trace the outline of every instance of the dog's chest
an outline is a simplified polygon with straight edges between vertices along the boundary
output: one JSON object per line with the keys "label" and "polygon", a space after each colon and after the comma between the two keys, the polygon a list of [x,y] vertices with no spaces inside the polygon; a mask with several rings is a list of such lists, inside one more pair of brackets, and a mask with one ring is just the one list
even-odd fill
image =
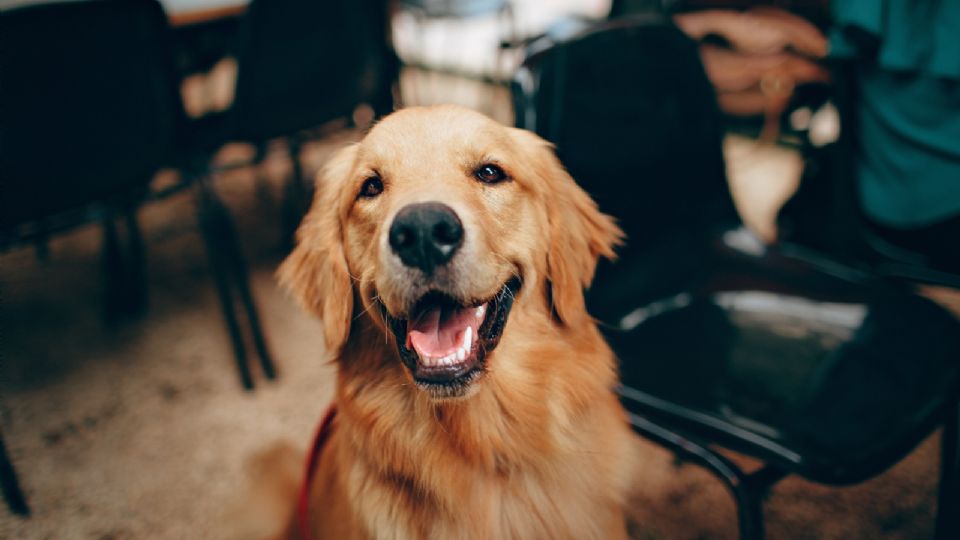
{"label": "dog's chest", "polygon": [[442,539],[457,538],[579,539],[611,537],[610,531],[622,517],[609,498],[572,478],[545,479],[536,475],[519,473],[491,475],[460,471],[458,479],[447,484],[452,489],[441,492],[425,489],[415,481],[392,478],[367,478],[353,485],[367,486],[363,493],[354,493],[353,499],[372,536],[377,539],[416,538]]}

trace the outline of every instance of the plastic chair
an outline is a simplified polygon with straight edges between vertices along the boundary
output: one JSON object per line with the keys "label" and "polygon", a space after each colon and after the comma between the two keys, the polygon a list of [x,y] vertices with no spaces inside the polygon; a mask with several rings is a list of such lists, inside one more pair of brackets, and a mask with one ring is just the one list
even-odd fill
{"label": "plastic chair", "polygon": [[[700,63],[695,44],[663,18],[649,17],[614,21],[568,41],[547,46],[525,60],[514,85],[519,127],[531,129],[555,143],[561,160],[604,210],[618,218],[628,237],[619,262],[599,268],[587,302],[621,361],[621,396],[636,431],[712,471],[729,487],[737,505],[740,538],[763,538],[762,498],[771,486],[789,474],[836,486],[863,481],[894,465],[939,426],[944,426],[937,538],[956,538],[958,475],[958,394],[960,390],[960,323],[940,307],[872,275],[825,258],[801,257],[788,247],[766,247],[742,226],[728,191],[721,148],[722,125],[713,92]],[[762,460],[766,465],[749,475],[712,448],[715,444]]]}

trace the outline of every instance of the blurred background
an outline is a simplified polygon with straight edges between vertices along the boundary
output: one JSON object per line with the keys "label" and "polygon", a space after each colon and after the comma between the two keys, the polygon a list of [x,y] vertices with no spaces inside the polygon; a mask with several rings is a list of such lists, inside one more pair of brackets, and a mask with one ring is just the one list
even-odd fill
{"label": "blurred background", "polygon": [[0,507],[0,539],[263,538],[272,531],[236,509],[239,494],[254,490],[263,452],[282,440],[302,452],[332,396],[334,375],[317,324],[280,290],[273,276],[310,201],[314,175],[337,149],[360,138],[373,122],[397,107],[458,103],[550,139],[574,176],[629,233],[620,263],[601,267],[589,300],[622,361],[623,397],[637,430],[648,439],[645,480],[634,506],[637,538],[958,538],[960,460],[956,437],[960,378],[960,49],[960,4],[934,1],[720,0],[88,0],[0,0],[0,473],[5,504]]}

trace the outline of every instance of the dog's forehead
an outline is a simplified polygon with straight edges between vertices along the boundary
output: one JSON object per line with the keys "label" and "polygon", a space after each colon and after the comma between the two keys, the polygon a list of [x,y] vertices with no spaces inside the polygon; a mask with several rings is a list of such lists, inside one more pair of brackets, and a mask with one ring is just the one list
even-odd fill
{"label": "dog's forehead", "polygon": [[454,106],[433,106],[404,109],[390,115],[377,124],[362,141],[359,158],[369,166],[382,167],[420,166],[437,162],[461,162],[482,159],[489,153],[505,147],[508,143],[509,134],[501,125],[477,112]]}

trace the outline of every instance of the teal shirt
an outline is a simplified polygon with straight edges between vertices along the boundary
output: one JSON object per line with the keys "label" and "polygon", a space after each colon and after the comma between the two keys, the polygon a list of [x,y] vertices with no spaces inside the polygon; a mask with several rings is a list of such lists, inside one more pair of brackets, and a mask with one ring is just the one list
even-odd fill
{"label": "teal shirt", "polygon": [[[833,5],[835,26],[830,38],[830,56],[857,59],[859,90],[857,135],[860,149],[857,172],[861,203],[867,215],[881,224],[907,229],[925,226],[960,214],[960,0],[834,0]],[[864,48],[862,40],[854,39],[854,31],[869,37],[870,46]]]}

